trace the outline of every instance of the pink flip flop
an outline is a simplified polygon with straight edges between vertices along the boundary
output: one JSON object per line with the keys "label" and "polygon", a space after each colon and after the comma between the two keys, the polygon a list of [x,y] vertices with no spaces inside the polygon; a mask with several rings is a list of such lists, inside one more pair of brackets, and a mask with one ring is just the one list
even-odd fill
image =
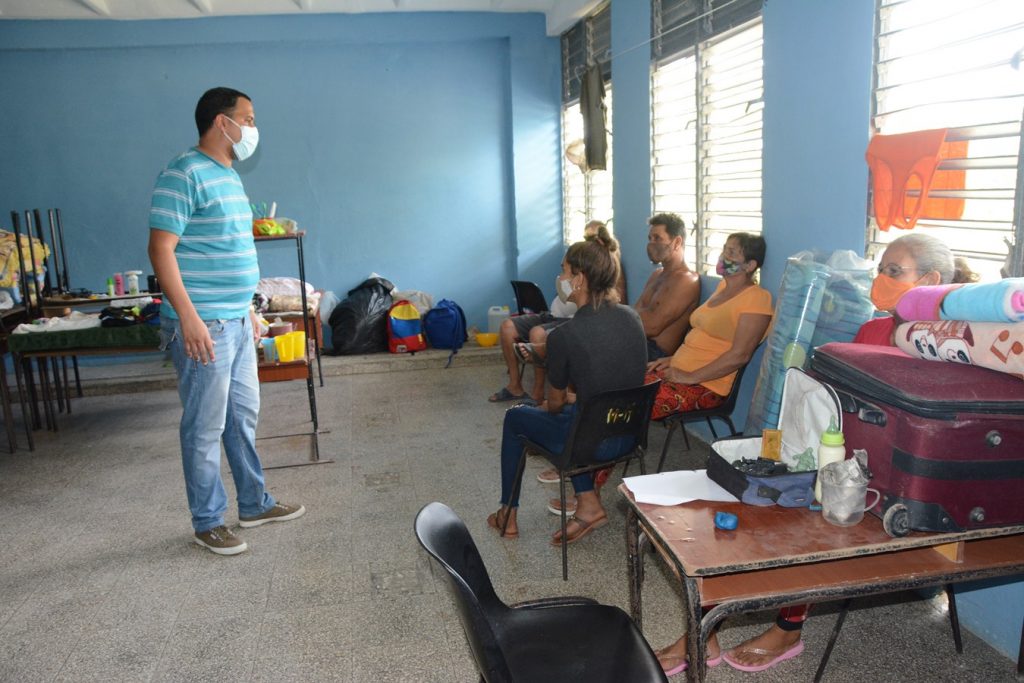
{"label": "pink flip flop", "polygon": [[[801,639],[792,647],[765,664],[754,666],[748,665],[744,665],[734,661],[730,656],[731,651],[723,653],[721,656],[729,666],[739,671],[750,673],[760,672],[768,669],[786,660],[794,658],[801,654],[804,649],[804,643]],[[771,654],[771,652],[755,648],[746,651],[756,654]]]}
{"label": "pink flip flop", "polygon": [[[682,663],[671,669],[664,671],[666,677],[670,677],[687,670],[688,666],[688,661],[684,659]],[[722,663],[723,657],[721,653],[717,657],[707,660],[706,665],[709,668],[713,668]]]}

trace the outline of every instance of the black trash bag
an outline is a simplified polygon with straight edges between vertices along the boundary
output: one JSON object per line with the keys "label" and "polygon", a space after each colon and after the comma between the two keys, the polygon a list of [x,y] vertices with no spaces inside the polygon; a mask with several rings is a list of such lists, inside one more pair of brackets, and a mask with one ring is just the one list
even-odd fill
{"label": "black trash bag", "polygon": [[330,355],[348,355],[388,351],[387,334],[387,316],[392,303],[391,293],[395,286],[385,278],[376,277],[367,279],[355,288],[349,291],[347,297],[336,306],[329,317],[328,323],[331,329],[333,348]]}

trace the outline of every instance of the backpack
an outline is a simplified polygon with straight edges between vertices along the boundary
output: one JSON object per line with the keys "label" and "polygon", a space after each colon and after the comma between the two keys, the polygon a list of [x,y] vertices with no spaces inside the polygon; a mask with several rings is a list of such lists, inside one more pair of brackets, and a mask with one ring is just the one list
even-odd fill
{"label": "backpack", "polygon": [[427,349],[427,344],[422,329],[420,316],[418,311],[410,301],[403,299],[393,304],[389,310],[387,318],[388,350],[392,353],[412,353]]}
{"label": "backpack", "polygon": [[449,299],[442,299],[436,306],[428,311],[423,319],[424,330],[431,347],[452,350],[445,368],[449,367],[454,356],[467,339],[466,319],[463,311],[459,305]]}

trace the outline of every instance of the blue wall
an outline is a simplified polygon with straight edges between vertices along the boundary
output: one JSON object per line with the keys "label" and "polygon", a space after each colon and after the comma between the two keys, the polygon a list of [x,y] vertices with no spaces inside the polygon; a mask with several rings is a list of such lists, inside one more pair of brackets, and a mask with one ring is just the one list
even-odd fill
{"label": "blue wall", "polygon": [[[0,22],[0,82],[9,97],[0,144],[5,162],[0,170],[0,225],[7,227],[9,209],[61,207],[64,219],[73,286],[100,289],[113,271],[150,269],[146,255],[148,197],[158,171],[177,153],[196,143],[193,109],[201,92],[218,84],[238,88],[253,97],[262,143],[253,158],[237,165],[252,201],[277,201],[279,214],[296,219],[307,231],[307,278],[317,286],[343,294],[375,270],[405,289],[418,289],[462,303],[472,324],[485,325],[487,306],[511,302],[510,278],[548,280],[561,260],[559,119],[560,57],[557,38],[547,38],[541,14],[401,14],[391,15],[232,18],[150,22]],[[261,266],[265,275],[295,275],[294,252],[280,245],[261,245]]]}
{"label": "blue wall", "polygon": [[[253,95],[263,142],[254,159],[238,166],[254,201],[278,201],[280,211],[311,231],[306,250],[311,282],[342,294],[374,269],[404,288],[421,289],[462,302],[472,324],[484,325],[487,305],[512,302],[507,281],[516,276],[548,285],[562,255],[561,232],[558,39],[547,38],[539,14],[413,14],[238,18],[151,22],[0,22],[0,84],[8,96],[0,138],[0,225],[10,209],[59,206],[65,212],[74,286],[99,288],[112,271],[145,267],[148,196],[157,173],[172,156],[196,141],[191,112],[199,93],[213,85],[229,84]],[[867,172],[863,157],[869,129],[874,1],[769,0],[764,9],[765,144],[763,214],[769,251],[762,278],[765,287],[776,288],[788,255],[808,248],[864,250]],[[649,0],[614,0],[612,7],[615,225],[634,298],[651,271],[644,247],[650,207]],[[959,604],[963,623],[1009,656],[1015,656],[1022,616],[1024,584],[1010,582],[964,591]],[[291,274],[292,252],[262,248],[265,273]],[[740,404],[746,406],[757,374],[752,365]]]}

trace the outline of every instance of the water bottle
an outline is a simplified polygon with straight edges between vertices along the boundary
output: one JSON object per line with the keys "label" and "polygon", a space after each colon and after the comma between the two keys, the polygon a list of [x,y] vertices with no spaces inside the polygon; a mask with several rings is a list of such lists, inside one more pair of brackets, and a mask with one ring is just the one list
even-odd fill
{"label": "water bottle", "polygon": [[835,416],[831,416],[828,429],[822,433],[818,450],[818,474],[815,485],[815,498],[818,502],[822,502],[821,473],[822,468],[828,464],[845,460],[846,455],[844,434],[839,430]]}

